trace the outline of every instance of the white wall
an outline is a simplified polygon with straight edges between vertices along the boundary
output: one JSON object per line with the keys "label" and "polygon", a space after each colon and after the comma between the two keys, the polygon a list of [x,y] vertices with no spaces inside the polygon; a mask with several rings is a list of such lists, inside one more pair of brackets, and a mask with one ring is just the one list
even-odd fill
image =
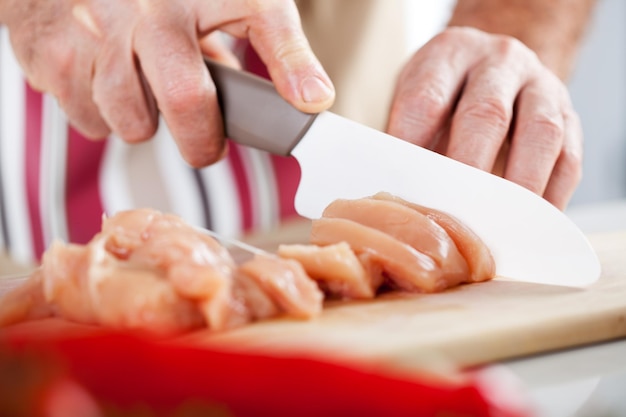
{"label": "white wall", "polygon": [[570,89],[574,105],[581,117],[585,134],[585,150],[583,170],[583,179],[572,200],[570,207],[587,203],[626,198],[626,0],[599,0],[592,22],[579,55],[575,72],[571,80]]}

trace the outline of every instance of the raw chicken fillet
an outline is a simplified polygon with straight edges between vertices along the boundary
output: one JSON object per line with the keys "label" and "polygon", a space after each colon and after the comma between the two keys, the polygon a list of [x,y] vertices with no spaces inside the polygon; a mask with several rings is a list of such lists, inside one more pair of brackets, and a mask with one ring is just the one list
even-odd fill
{"label": "raw chicken fillet", "polygon": [[227,249],[216,240],[175,216],[148,209],[124,211],[103,220],[101,232],[85,245],[54,242],[44,254],[41,266],[25,283],[0,299],[0,326],[54,315],[78,322],[122,329],[141,329],[160,334],[174,334],[204,327],[218,331],[281,315],[307,320],[320,314],[325,296],[346,299],[373,299],[382,287],[413,292],[432,293],[464,283],[484,281],[494,277],[495,266],[489,250],[472,231],[447,214],[410,203],[385,193],[380,193],[371,197],[354,200],[336,200],[327,207],[321,219],[313,220],[309,245],[280,245],[276,254],[257,254],[251,259],[237,265]]}
{"label": "raw chicken fillet", "polygon": [[485,281],[494,277],[495,265],[489,250],[473,232],[451,216],[439,211],[410,203],[386,193],[379,193],[371,197],[353,200],[335,200],[325,210],[320,219],[313,220],[310,240],[313,245],[284,245],[279,248],[279,255],[299,260],[312,278],[318,280],[328,294],[342,298],[372,298],[383,283],[387,283],[393,288],[414,292],[433,293],[464,283]]}

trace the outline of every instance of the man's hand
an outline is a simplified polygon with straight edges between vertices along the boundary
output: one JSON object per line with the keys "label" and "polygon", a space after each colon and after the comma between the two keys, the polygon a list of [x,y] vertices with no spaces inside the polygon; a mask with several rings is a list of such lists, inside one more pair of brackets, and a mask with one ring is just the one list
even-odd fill
{"label": "man's hand", "polygon": [[499,171],[506,178],[542,195],[560,209],[565,207],[581,178],[582,143],[582,130],[565,85],[555,74],[541,63],[536,54],[514,38],[502,35],[494,35],[470,28],[451,27],[444,31],[415,53],[400,75],[388,123],[389,133],[421,146],[433,149],[457,160],[487,171]]}
{"label": "man's hand", "polygon": [[236,60],[219,42],[217,29],[235,37],[248,39],[266,65],[279,93],[297,108],[307,112],[318,112],[330,107],[334,98],[334,87],[312,52],[302,32],[297,10],[292,0],[6,0],[0,4],[0,21],[7,25],[16,55],[32,87],[55,95],[75,127],[88,137],[101,138],[113,131],[128,142],[137,142],[150,138],[157,128],[158,112],[162,113],[185,159],[193,166],[200,167],[216,161],[224,152],[223,127],[214,87],[203,61],[203,54],[236,66]]}

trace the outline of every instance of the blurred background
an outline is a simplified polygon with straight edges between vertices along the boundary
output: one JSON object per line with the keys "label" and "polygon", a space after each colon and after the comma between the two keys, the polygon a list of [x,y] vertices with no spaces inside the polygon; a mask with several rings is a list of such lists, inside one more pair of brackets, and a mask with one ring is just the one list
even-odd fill
{"label": "blurred background", "polygon": [[578,58],[578,63],[570,83],[570,89],[574,105],[581,117],[585,136],[585,149],[583,179],[570,204],[572,208],[577,205],[626,198],[626,24],[626,3],[622,0],[599,0],[595,14]]}

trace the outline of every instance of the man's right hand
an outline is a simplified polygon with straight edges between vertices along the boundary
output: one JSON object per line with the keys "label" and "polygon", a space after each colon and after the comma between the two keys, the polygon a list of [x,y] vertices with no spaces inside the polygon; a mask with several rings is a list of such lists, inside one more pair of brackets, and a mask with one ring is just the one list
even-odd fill
{"label": "man's right hand", "polygon": [[73,125],[87,137],[102,138],[112,131],[128,142],[137,142],[151,138],[157,128],[158,112],[162,114],[183,156],[191,166],[202,167],[218,160],[224,152],[224,134],[214,86],[203,61],[203,54],[236,66],[236,60],[219,41],[218,30],[239,38],[247,38],[265,64],[279,93],[296,108],[306,112],[318,112],[329,108],[334,99],[334,87],[311,50],[301,28],[297,9],[291,0],[3,0],[0,4],[0,21],[8,27],[14,51],[29,81],[34,88],[53,94],[67,114]]}

